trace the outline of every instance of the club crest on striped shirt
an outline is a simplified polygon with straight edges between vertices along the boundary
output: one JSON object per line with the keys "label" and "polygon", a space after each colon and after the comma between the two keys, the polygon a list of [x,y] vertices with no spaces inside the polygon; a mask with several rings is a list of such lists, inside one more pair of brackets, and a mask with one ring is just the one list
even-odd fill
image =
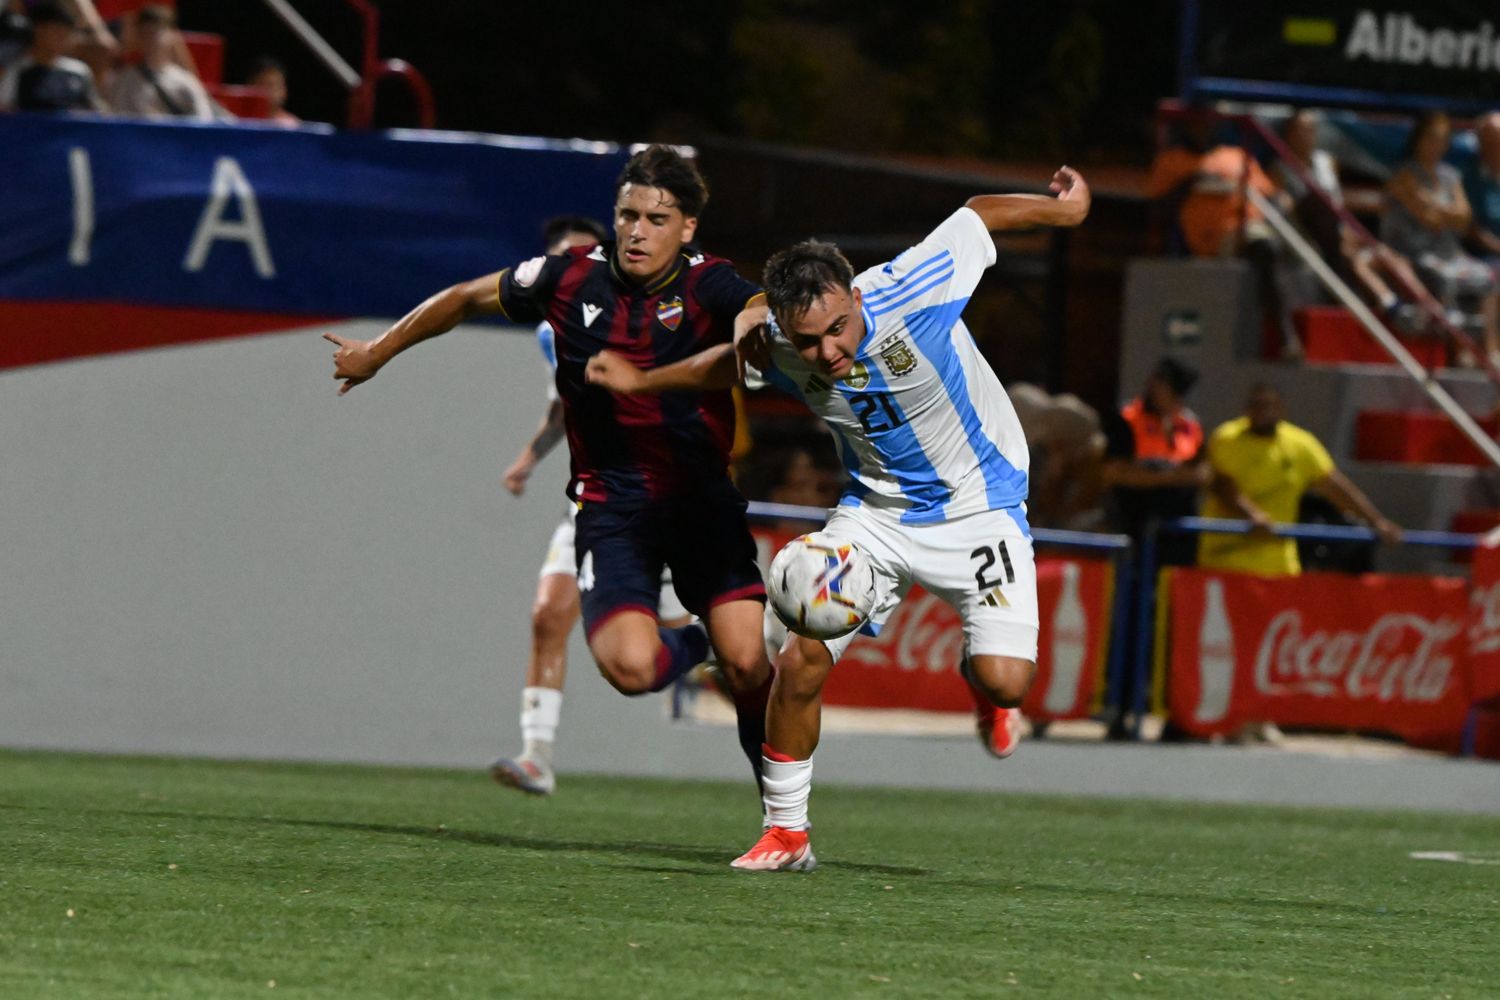
{"label": "club crest on striped shirt", "polygon": [[684,304],[681,297],[675,296],[671,299],[662,301],[657,307],[657,318],[667,329],[675,331],[680,324],[684,311]]}
{"label": "club crest on striped shirt", "polygon": [[855,362],[852,366],[850,371],[842,380],[847,386],[856,390],[865,388],[869,384],[870,378],[867,368],[863,362]]}
{"label": "club crest on striped shirt", "polygon": [[911,372],[917,367],[918,361],[910,347],[905,343],[899,340],[895,340],[880,350],[880,356],[890,370],[893,376],[903,376]]}

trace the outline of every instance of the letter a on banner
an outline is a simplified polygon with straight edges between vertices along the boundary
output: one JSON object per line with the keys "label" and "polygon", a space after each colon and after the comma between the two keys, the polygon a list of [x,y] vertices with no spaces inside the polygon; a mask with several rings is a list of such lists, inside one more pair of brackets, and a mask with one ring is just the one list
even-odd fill
{"label": "letter a on banner", "polygon": [[[254,192],[237,162],[231,157],[221,157],[216,161],[209,200],[203,211],[183,264],[184,269],[190,272],[202,271],[214,242],[221,239],[242,242],[248,246],[256,272],[261,278],[273,278],[275,272]],[[224,213],[231,195],[238,201],[241,221],[225,220]]]}

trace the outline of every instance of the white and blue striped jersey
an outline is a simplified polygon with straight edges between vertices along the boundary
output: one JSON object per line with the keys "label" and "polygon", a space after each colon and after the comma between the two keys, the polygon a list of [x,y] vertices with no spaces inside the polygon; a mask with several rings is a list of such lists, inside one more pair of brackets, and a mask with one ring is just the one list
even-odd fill
{"label": "white and blue striped jersey", "polygon": [[981,511],[1020,507],[1027,497],[1029,456],[1022,429],[1009,398],[960,317],[985,268],[997,259],[993,239],[978,214],[966,207],[953,214],[919,244],[884,265],[859,274],[853,284],[861,291],[865,331],[851,373],[836,381],[803,360],[772,319],[771,366],[765,381],[799,398],[831,428],[848,476],[839,505],[899,511],[902,524],[934,524]]}
{"label": "white and blue striped jersey", "polygon": [[558,401],[560,397],[556,385],[557,358],[556,354],[555,331],[549,322],[543,321],[537,326],[535,331],[541,353],[548,366],[549,379],[547,385],[547,397],[549,404]]}

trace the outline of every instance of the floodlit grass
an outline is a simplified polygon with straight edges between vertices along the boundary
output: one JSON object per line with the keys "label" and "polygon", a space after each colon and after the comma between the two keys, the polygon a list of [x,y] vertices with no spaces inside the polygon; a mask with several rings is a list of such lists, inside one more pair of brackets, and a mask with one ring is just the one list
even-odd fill
{"label": "floodlit grass", "polygon": [[747,785],[565,776],[554,800],[531,800],[492,785],[481,773],[0,752],[0,994],[9,997],[641,997],[997,997],[1500,996],[1500,867],[1411,861],[1410,850],[1500,853],[1500,822],[1490,818],[1181,805],[983,794],[818,788],[813,802],[821,870],[809,876],[731,873],[726,864],[758,834],[757,806]]}

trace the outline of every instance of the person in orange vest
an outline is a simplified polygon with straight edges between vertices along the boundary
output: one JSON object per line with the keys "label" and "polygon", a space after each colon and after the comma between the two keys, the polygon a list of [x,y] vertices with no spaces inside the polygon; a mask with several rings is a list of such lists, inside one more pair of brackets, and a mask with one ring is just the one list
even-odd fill
{"label": "person in orange vest", "polygon": [[[1141,395],[1125,404],[1118,413],[1105,421],[1106,449],[1102,477],[1111,491],[1116,527],[1131,538],[1137,552],[1157,521],[1197,514],[1199,490],[1209,482],[1210,472],[1204,457],[1204,431],[1198,418],[1186,405],[1185,398],[1199,377],[1194,368],[1168,356],[1160,361],[1147,379]],[[1192,535],[1160,535],[1157,552],[1159,565],[1194,565],[1197,546]],[[1128,711],[1135,694],[1133,672],[1127,671],[1115,702],[1121,707],[1110,723],[1110,738],[1122,739],[1129,733]],[[1126,650],[1135,649],[1136,611],[1127,617]]]}
{"label": "person in orange vest", "polygon": [[[1177,359],[1163,358],[1149,376],[1140,395],[1123,406],[1117,417],[1106,422],[1105,432],[1107,441],[1103,473],[1106,484],[1111,488],[1119,529],[1139,544],[1151,520],[1194,515],[1197,511],[1197,491],[1208,482],[1208,468],[1203,461],[1204,431],[1196,415],[1186,406],[1185,397],[1197,380],[1197,372]],[[1177,546],[1175,536],[1162,539],[1161,560],[1165,565],[1192,565],[1195,554],[1191,539]]]}

